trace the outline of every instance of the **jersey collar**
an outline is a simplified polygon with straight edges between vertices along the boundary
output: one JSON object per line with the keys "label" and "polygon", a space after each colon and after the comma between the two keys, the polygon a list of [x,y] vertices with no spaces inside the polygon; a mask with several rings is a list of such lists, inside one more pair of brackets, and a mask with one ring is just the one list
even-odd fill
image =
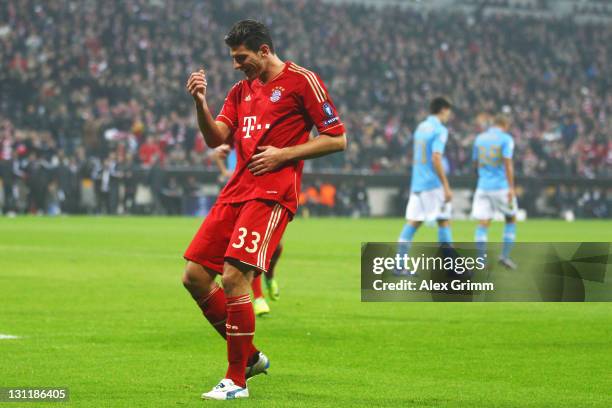
{"label": "jersey collar", "polygon": [[440,120],[437,116],[433,115],[430,115],[427,119],[433,122],[437,125],[441,125],[442,124]]}
{"label": "jersey collar", "polygon": [[259,79],[261,78],[256,78],[254,81],[260,86],[264,86],[269,84],[278,79],[287,71],[289,66],[291,62],[290,61],[286,61],[282,70],[274,77],[266,83],[264,83]]}

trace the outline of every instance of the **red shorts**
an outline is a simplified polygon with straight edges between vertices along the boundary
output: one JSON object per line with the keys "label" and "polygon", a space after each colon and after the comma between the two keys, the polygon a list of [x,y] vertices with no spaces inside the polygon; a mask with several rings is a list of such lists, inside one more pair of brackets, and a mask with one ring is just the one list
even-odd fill
{"label": "red shorts", "polygon": [[203,222],[184,254],[184,258],[222,274],[225,259],[230,258],[252,266],[259,271],[267,271],[272,256],[281,239],[285,229],[290,219],[290,214],[287,209],[274,201],[251,200],[242,203],[220,204],[215,204]]}

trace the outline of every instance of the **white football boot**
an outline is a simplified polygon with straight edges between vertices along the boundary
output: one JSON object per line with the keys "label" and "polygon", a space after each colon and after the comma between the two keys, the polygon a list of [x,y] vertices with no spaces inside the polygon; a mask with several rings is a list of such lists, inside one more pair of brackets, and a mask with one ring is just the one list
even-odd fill
{"label": "white football boot", "polygon": [[228,400],[240,398],[245,398],[249,397],[248,388],[245,387],[243,388],[236,385],[234,383],[231,379],[223,378],[211,391],[202,394],[202,399],[217,400]]}
{"label": "white football boot", "polygon": [[267,370],[270,366],[270,362],[268,357],[262,352],[258,352],[258,359],[251,365],[247,365],[245,374],[246,380],[248,380],[253,377],[260,374],[267,374]]}

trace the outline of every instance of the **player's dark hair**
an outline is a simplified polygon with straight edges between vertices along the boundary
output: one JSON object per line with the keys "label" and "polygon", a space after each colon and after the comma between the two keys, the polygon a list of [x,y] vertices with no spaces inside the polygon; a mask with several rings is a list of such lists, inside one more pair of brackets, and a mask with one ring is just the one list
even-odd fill
{"label": "player's dark hair", "polygon": [[452,108],[452,104],[451,103],[447,98],[443,97],[439,96],[441,97],[436,97],[431,101],[430,106],[430,113],[432,114],[436,114],[440,113],[443,109],[448,109]]}
{"label": "player's dark hair", "polygon": [[265,44],[269,46],[271,52],[274,53],[274,48],[269,29],[263,24],[254,20],[243,20],[238,22],[231,28],[230,32],[226,35],[224,40],[226,45],[230,47],[236,47],[243,45],[248,49],[255,52],[259,51],[260,47]]}

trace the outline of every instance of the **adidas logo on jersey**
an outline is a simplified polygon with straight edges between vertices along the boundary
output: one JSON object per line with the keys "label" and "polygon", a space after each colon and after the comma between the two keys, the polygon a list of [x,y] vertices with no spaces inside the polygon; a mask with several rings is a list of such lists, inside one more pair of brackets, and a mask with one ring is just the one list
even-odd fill
{"label": "adidas logo on jersey", "polygon": [[250,94],[246,96],[244,100],[246,102],[252,101],[251,100],[251,96]]}

